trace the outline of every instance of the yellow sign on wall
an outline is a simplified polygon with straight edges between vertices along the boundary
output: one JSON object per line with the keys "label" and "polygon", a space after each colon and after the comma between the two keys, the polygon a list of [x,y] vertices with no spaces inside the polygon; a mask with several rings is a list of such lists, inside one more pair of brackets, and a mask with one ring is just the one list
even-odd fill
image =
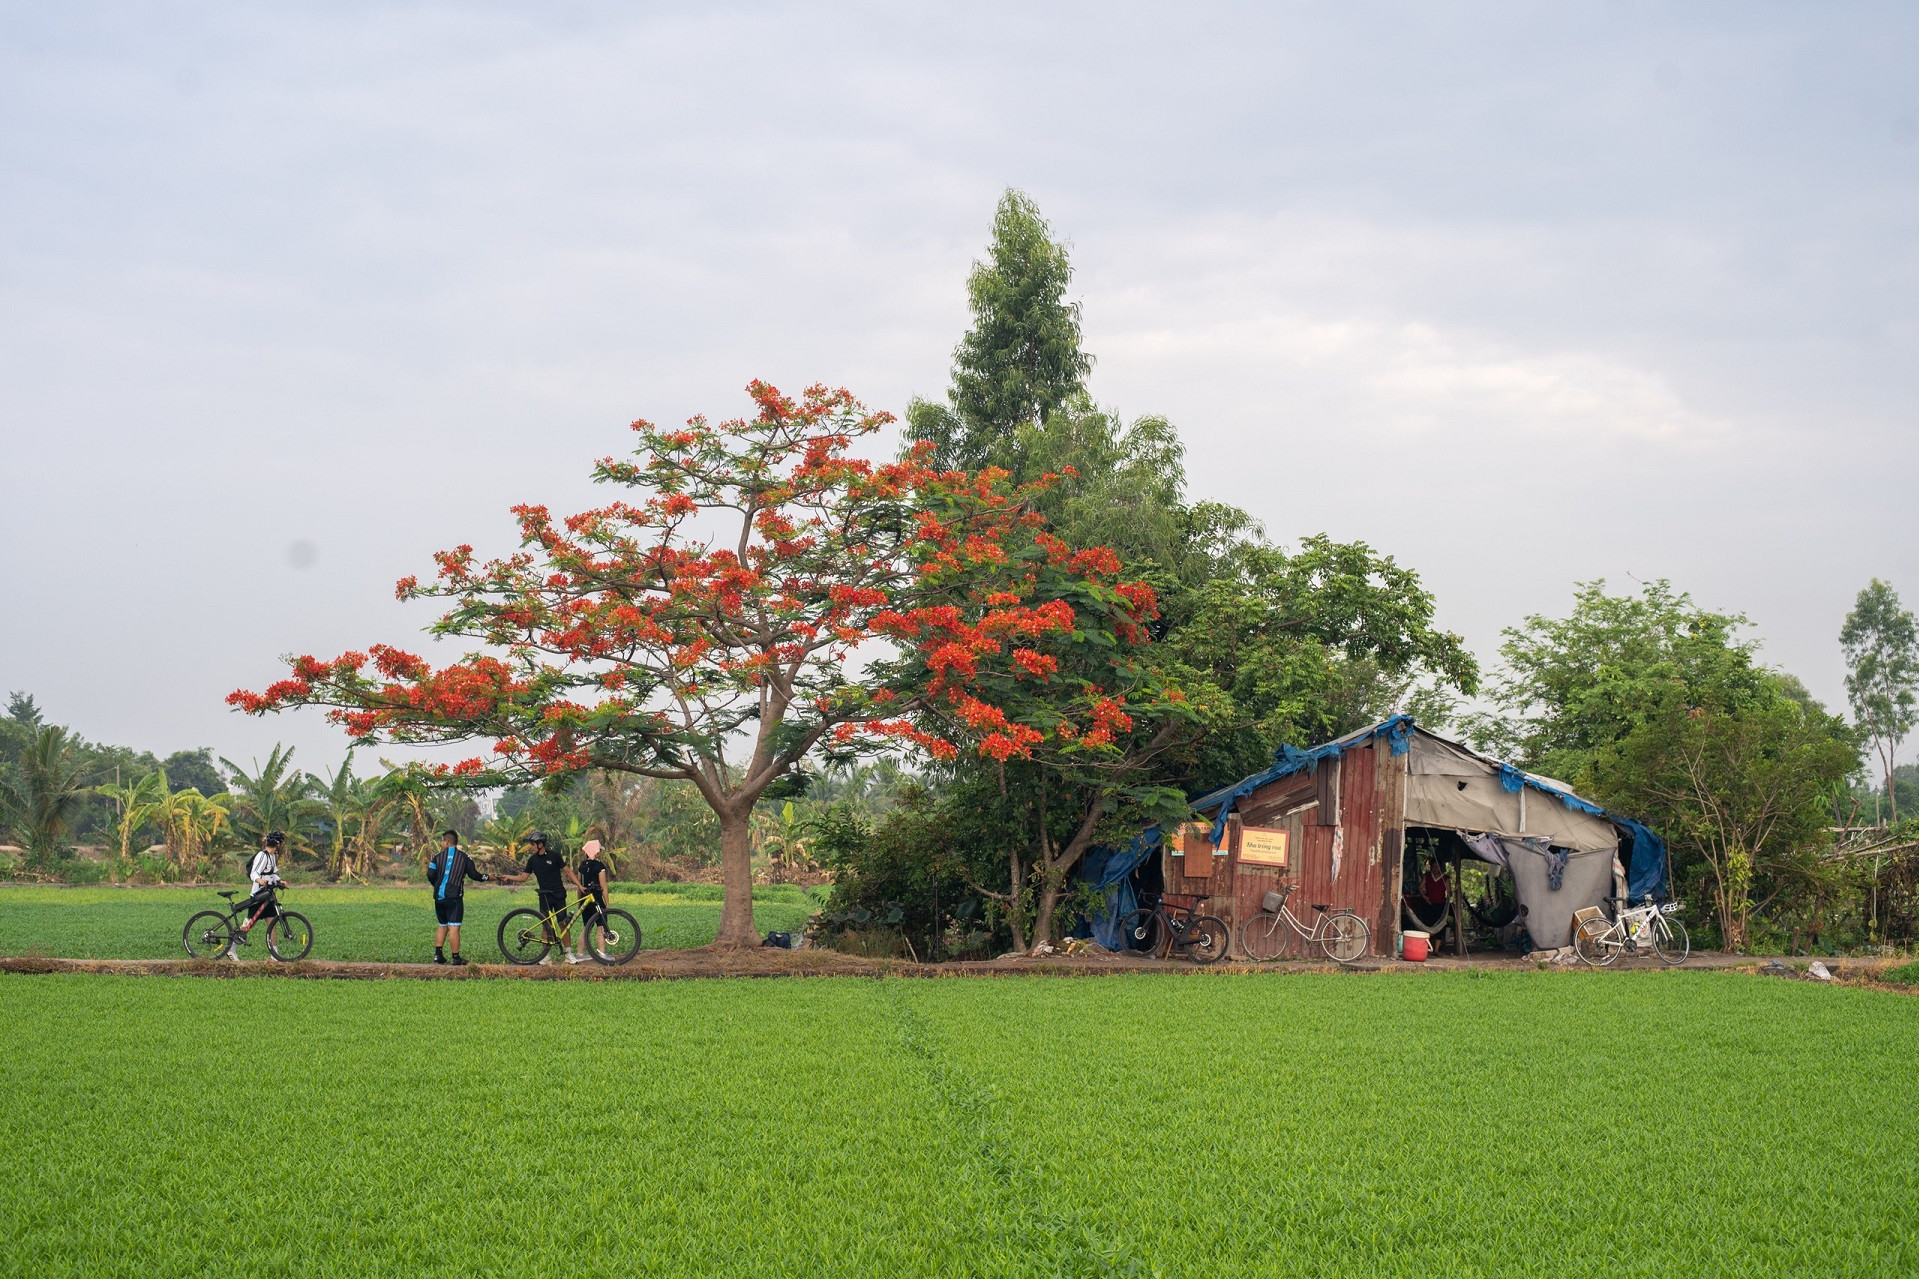
{"label": "yellow sign on wall", "polygon": [[1283,830],[1249,827],[1242,828],[1239,859],[1242,864],[1269,866],[1284,868],[1289,865],[1289,831]]}

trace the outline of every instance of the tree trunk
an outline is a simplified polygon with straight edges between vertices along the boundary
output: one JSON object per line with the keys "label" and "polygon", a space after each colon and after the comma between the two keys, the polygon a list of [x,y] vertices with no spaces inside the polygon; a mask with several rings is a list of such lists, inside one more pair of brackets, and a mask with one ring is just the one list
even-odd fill
{"label": "tree trunk", "polygon": [[1051,942],[1052,921],[1061,896],[1057,875],[1042,865],[1040,886],[1030,948],[1044,942]]}
{"label": "tree trunk", "polygon": [[1019,854],[1016,848],[1009,852],[1010,866],[1010,889],[1007,900],[1009,925],[1015,951],[1024,952],[1029,949],[1022,924],[1020,906],[1023,885],[1021,864]]}
{"label": "tree trunk", "polygon": [[757,946],[761,941],[753,919],[751,894],[752,884],[749,808],[745,811],[722,811],[718,813],[721,831],[721,860],[724,896],[719,931],[714,944],[721,948],[741,948]]}

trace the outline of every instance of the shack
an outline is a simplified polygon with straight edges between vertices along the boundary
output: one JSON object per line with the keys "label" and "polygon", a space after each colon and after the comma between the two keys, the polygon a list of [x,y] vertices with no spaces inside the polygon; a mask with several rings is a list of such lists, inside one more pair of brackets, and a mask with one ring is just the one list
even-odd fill
{"label": "shack", "polygon": [[[1157,894],[1207,894],[1203,911],[1226,920],[1237,955],[1241,923],[1258,911],[1265,894],[1292,879],[1294,912],[1309,922],[1315,905],[1353,910],[1370,924],[1373,955],[1395,955],[1407,926],[1446,935],[1450,948],[1465,954],[1469,910],[1505,944],[1536,951],[1569,946],[1574,912],[1611,896],[1663,897],[1667,887],[1666,849],[1657,836],[1640,822],[1610,813],[1553,779],[1533,774],[1421,729],[1404,714],[1307,750],[1282,746],[1269,769],[1192,801],[1194,809],[1211,820],[1169,834],[1152,827],[1129,845],[1088,858],[1084,874],[1106,893],[1106,910],[1091,931],[1107,945],[1119,945],[1116,923],[1137,901]],[[1451,900],[1434,909],[1416,897],[1421,865],[1429,858],[1450,866]],[[1462,900],[1460,868],[1471,861],[1490,870],[1483,880],[1507,896],[1477,904]],[[1438,920],[1418,916],[1425,906]]]}

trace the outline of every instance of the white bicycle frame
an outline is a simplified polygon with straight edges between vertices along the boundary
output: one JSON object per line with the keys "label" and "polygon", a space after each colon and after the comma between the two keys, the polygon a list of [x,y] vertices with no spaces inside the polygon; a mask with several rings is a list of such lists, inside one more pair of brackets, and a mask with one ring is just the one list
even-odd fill
{"label": "white bicycle frame", "polygon": [[1652,922],[1657,916],[1677,914],[1680,908],[1679,903],[1671,902],[1663,904],[1648,902],[1643,905],[1622,910],[1612,919],[1606,933],[1596,939],[1601,945],[1617,949],[1626,954],[1654,953],[1655,949]]}

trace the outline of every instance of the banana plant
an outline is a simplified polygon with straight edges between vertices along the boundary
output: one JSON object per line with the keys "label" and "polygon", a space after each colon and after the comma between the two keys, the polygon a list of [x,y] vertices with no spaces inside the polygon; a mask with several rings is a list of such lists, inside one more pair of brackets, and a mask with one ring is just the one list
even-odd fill
{"label": "banana plant", "polygon": [[155,818],[170,790],[164,769],[156,769],[141,776],[128,785],[108,784],[95,787],[96,793],[113,801],[116,807],[119,856],[123,864],[131,861],[131,844],[134,833]]}

